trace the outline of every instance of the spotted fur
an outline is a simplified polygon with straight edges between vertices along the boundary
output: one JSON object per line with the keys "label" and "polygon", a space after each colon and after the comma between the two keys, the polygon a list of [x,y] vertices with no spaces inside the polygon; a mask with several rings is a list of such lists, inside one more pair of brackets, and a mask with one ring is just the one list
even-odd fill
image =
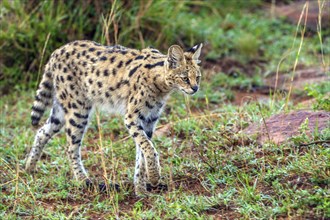
{"label": "spotted fur", "polygon": [[136,146],[136,162],[134,179],[135,191],[138,194],[144,193],[147,188],[154,187],[159,184],[160,174],[159,155],[151,141],[155,127],[169,94],[174,90],[180,90],[187,94],[193,94],[198,90],[201,73],[198,65],[202,44],[196,45],[185,53],[179,46],[174,45],[169,48],[166,56],[151,47],[141,50],[132,49],[121,46],[103,46],[97,43],[89,41],[76,41],[65,45],[53,52],[47,65],[33,104],[31,116],[33,126],[38,124],[47,106],[52,105],[52,109],[49,117],[45,124],[39,129],[36,135],[33,146],[26,160],[26,171],[35,171],[37,162],[45,145],[53,135],[57,133],[64,126],[69,146],[67,152],[74,175],[79,180],[87,180],[88,176],[81,160],[80,148],[92,111],[96,107],[115,113],[121,113],[124,117],[124,121],[130,135],[134,139]]}

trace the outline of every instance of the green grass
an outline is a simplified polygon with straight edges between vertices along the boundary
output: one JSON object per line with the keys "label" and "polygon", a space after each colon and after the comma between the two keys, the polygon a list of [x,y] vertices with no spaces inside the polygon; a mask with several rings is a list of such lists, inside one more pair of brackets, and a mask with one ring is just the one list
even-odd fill
{"label": "green grass", "polygon": [[[284,101],[279,101],[278,105],[262,104],[262,115],[257,104],[252,102],[243,106],[223,105],[219,103],[210,103],[208,109],[204,109],[206,100],[196,96],[188,98],[176,92],[170,100],[159,125],[160,129],[165,126],[167,132],[153,139],[161,155],[162,174],[170,190],[166,193],[152,195],[146,198],[136,198],[131,187],[118,193],[100,194],[95,191],[81,190],[79,184],[73,180],[65,153],[66,140],[63,133],[54,138],[45,150],[45,154],[39,164],[39,172],[34,176],[27,175],[23,170],[25,151],[31,146],[35,132],[30,126],[29,115],[34,92],[22,92],[3,97],[1,101],[1,145],[5,147],[0,148],[1,192],[0,218],[5,219],[21,218],[62,219],[117,218],[126,219],[204,219],[222,216],[230,218],[254,218],[258,219],[288,217],[304,217],[325,218],[330,217],[329,184],[329,148],[320,144],[299,147],[299,143],[304,143],[306,139],[303,132],[290,142],[279,146],[268,144],[259,147],[252,137],[247,137],[238,132],[254,121],[260,121],[262,117],[267,117],[281,111]],[[128,135],[120,118],[100,115],[103,138],[102,143],[107,175],[107,179],[123,184],[127,182],[132,183],[134,167],[134,144],[131,139],[125,140]],[[93,179],[103,182],[98,130],[95,118],[85,138],[83,150],[84,163]],[[205,97],[213,96],[213,90],[218,90],[218,85],[203,82],[202,91]],[[321,140],[329,139],[329,129],[317,137]],[[210,85],[211,90],[203,90]],[[235,84],[235,78],[231,83]]]}

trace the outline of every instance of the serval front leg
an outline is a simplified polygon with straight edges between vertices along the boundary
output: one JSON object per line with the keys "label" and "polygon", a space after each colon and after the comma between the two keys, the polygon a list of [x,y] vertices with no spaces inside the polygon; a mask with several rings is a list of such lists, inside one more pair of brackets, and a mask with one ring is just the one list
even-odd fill
{"label": "serval front leg", "polygon": [[[125,124],[128,129],[130,134],[133,138],[137,146],[136,164],[135,177],[134,176],[135,182],[135,192],[137,195],[145,193],[147,185],[149,184],[153,187],[157,187],[159,183],[160,177],[160,168],[159,157],[158,153],[152,143],[147,136],[145,132],[139,119],[139,115],[135,113],[127,113],[125,120]],[[146,180],[143,179],[146,175]]]}
{"label": "serval front leg", "polygon": [[135,166],[134,181],[135,191],[137,195],[139,194],[143,194],[146,192],[147,178],[146,170],[145,166],[145,162],[142,151],[141,150],[138,144],[136,144],[136,161]]}

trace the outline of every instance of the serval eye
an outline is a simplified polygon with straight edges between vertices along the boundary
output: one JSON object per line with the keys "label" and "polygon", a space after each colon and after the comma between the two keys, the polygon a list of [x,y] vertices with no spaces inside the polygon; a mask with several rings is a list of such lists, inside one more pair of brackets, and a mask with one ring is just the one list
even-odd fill
{"label": "serval eye", "polygon": [[183,77],[182,80],[188,84],[190,83],[188,82],[190,82],[188,77]]}

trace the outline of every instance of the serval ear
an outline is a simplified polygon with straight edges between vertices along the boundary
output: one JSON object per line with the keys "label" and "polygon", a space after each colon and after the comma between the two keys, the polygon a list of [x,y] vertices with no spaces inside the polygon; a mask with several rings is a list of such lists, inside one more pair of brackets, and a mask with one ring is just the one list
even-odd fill
{"label": "serval ear", "polygon": [[201,43],[197,45],[196,45],[188,50],[187,52],[189,52],[193,54],[192,57],[192,58],[196,63],[200,63],[201,61],[200,62],[199,58],[201,54],[201,50],[203,46],[203,44]]}
{"label": "serval ear", "polygon": [[181,65],[185,62],[184,53],[181,47],[177,45],[172,45],[168,50],[167,60],[169,65],[169,68],[172,69],[178,68]]}

